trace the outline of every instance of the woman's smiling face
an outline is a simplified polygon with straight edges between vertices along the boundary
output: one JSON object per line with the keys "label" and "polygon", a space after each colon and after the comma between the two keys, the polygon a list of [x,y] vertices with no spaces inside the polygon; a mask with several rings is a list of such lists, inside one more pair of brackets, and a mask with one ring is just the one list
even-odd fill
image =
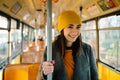
{"label": "woman's smiling face", "polygon": [[67,44],[71,44],[72,46],[72,43],[76,41],[76,40],[80,34],[81,32],[80,31],[81,27],[80,24],[69,24],[68,27],[64,28],[63,32],[64,30],[64,35],[67,41]]}

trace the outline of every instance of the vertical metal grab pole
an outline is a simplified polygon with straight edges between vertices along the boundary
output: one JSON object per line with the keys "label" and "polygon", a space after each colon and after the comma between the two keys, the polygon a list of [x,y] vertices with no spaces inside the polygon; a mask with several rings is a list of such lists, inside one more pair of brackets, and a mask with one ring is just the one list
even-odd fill
{"label": "vertical metal grab pole", "polygon": [[[52,0],[47,0],[47,61],[51,61],[52,59]],[[52,74],[50,74],[47,76],[47,80],[52,80]]]}

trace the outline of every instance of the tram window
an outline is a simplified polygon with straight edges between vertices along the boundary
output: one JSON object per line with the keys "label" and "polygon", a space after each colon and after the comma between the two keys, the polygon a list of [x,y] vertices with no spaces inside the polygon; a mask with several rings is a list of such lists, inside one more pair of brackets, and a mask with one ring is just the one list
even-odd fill
{"label": "tram window", "polygon": [[95,20],[93,20],[82,24],[82,30],[87,30],[96,29],[96,25],[94,24],[96,24]]}
{"label": "tram window", "polygon": [[20,23],[20,28],[19,29],[15,29],[17,28],[17,21],[16,21],[12,19],[11,22],[11,56],[14,57],[18,55],[22,50],[21,48],[22,42],[22,34],[21,33],[22,25]]}
{"label": "tram window", "polygon": [[8,55],[7,57],[8,45],[8,31],[6,30],[0,30],[0,66],[2,62],[7,59]]}
{"label": "tram window", "polygon": [[31,38],[32,42],[34,39],[34,34],[35,36],[34,29],[32,29],[32,33]]}
{"label": "tram window", "polygon": [[97,57],[96,52],[97,49],[95,48],[97,47],[96,42],[96,31],[85,31],[83,32],[82,33],[82,37],[83,41],[89,44],[90,44],[93,49],[93,54],[94,52],[95,57]]}
{"label": "tram window", "polygon": [[99,28],[105,28],[116,27],[120,27],[120,16],[118,15],[112,15],[114,16],[104,17],[106,18],[101,18],[99,21],[99,26],[100,24]]}
{"label": "tram window", "polygon": [[[119,63],[120,59],[120,16],[118,15],[114,15],[110,16],[102,18],[98,21],[98,25],[99,29],[102,29],[100,30],[99,31],[99,52],[100,60],[105,63],[117,69],[118,70],[120,70],[120,61]],[[114,31],[113,29],[114,27]],[[104,29],[105,28],[107,29]]]}
{"label": "tram window", "polygon": [[16,29],[17,27],[17,21],[13,19],[11,19],[11,29]]}
{"label": "tram window", "polygon": [[119,68],[120,71],[120,61],[119,63],[120,59],[120,30],[106,30],[108,31],[101,30],[99,33],[99,38],[100,36],[99,40],[100,38],[99,42],[100,41],[99,45],[100,44],[99,50],[100,50],[99,56],[100,54],[100,60],[108,64],[113,67],[118,68]]}
{"label": "tram window", "polygon": [[[45,39],[45,29],[39,29],[38,33],[39,31],[38,35],[39,33],[38,39],[43,40]],[[52,32],[52,36],[54,34],[54,32]],[[52,28],[52,30],[53,30],[53,29]],[[53,38],[54,37],[52,37],[52,38]]]}
{"label": "tram window", "polygon": [[21,50],[22,51],[21,47],[22,43],[21,30],[22,29],[17,30],[19,29],[12,29],[11,32],[11,49],[12,57],[14,57],[19,54],[20,54]]}
{"label": "tram window", "polygon": [[28,36],[29,38],[28,33],[28,26],[24,25],[23,30],[23,50],[24,50],[28,47],[29,43],[28,44],[29,41]]}
{"label": "tram window", "polygon": [[91,20],[93,21],[89,21],[87,22],[82,24],[82,33],[81,31],[83,41],[91,45],[92,46],[95,57],[97,58],[96,51],[97,53],[96,49],[97,51],[96,46],[97,48],[96,41],[96,29],[95,31],[96,27],[96,23],[95,20]]}
{"label": "tram window", "polygon": [[6,17],[0,16],[0,28],[3,28],[7,29],[8,27],[8,22]]}
{"label": "tram window", "polygon": [[34,29],[30,28],[29,29],[29,43],[31,44],[33,42],[34,38]]}

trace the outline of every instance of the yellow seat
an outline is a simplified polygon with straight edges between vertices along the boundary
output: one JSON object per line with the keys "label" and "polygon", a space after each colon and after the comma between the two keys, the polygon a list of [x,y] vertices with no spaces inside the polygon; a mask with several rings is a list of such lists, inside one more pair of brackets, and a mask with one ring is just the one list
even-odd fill
{"label": "yellow seat", "polygon": [[36,80],[37,78],[37,76],[39,69],[40,64],[13,64],[9,65],[5,68],[4,73],[4,80]]}

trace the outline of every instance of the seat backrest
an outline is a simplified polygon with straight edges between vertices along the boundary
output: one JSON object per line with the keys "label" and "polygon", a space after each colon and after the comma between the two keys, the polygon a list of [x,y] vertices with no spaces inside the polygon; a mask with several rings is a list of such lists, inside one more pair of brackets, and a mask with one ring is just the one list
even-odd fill
{"label": "seat backrest", "polygon": [[36,80],[37,78],[38,73],[40,66],[40,64],[13,64],[9,65],[5,68],[4,73],[4,80]]}
{"label": "seat backrest", "polygon": [[28,69],[29,65],[24,65],[16,64],[14,65],[9,65],[5,68],[4,73],[4,80],[28,80],[28,75],[29,67]]}

